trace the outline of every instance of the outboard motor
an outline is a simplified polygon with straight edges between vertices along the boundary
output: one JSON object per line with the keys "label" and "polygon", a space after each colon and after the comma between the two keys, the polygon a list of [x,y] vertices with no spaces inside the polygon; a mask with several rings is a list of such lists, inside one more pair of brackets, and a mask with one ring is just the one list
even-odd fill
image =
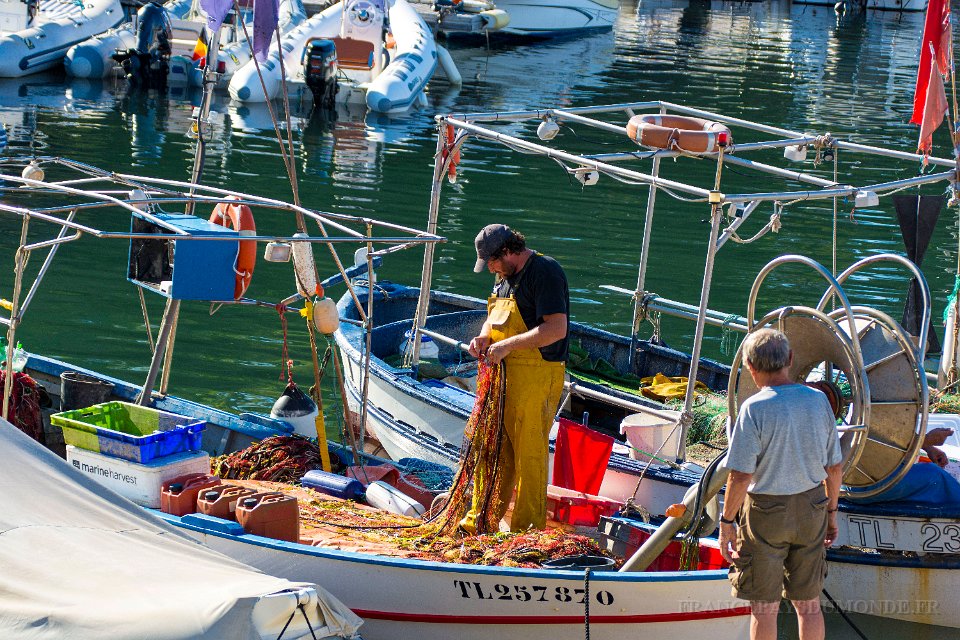
{"label": "outboard motor", "polygon": [[304,60],[305,82],[313,94],[315,107],[326,109],[334,108],[338,86],[337,82],[338,64],[336,48],[335,44],[331,39],[315,38],[307,42],[304,52]]}
{"label": "outboard motor", "polygon": [[171,37],[171,27],[166,11],[158,1],[154,0],[141,8],[138,14],[137,45],[135,49],[119,50],[112,56],[120,65],[126,78],[133,84],[149,87],[163,87],[167,76],[167,64],[171,51],[170,41]]}

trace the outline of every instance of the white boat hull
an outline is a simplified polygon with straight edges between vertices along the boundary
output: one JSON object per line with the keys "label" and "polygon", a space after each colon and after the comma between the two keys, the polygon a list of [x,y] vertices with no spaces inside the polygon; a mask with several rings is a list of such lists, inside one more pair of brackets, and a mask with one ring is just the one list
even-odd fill
{"label": "white boat hull", "polygon": [[509,17],[509,23],[499,32],[522,36],[547,37],[583,31],[610,29],[616,19],[619,8],[616,0],[560,0],[547,2],[543,0],[498,0],[496,4],[497,8],[506,11]]}
{"label": "white boat hull", "polygon": [[276,577],[317,582],[364,619],[363,635],[366,640],[475,640],[505,639],[542,640],[580,640],[584,637],[585,589],[589,586],[590,637],[596,640],[614,640],[665,635],[681,638],[741,639],[747,635],[749,612],[748,603],[731,598],[725,571],[646,573],[595,572],[586,586],[582,572],[521,569],[418,561],[331,550],[249,536],[214,535],[197,529],[188,531],[208,546]]}
{"label": "white boat hull", "polygon": [[52,0],[41,4],[40,12],[29,28],[0,36],[0,77],[20,77],[49,69],[61,63],[69,48],[120,23],[125,18],[119,0],[87,0],[82,6],[73,4],[62,5]]}

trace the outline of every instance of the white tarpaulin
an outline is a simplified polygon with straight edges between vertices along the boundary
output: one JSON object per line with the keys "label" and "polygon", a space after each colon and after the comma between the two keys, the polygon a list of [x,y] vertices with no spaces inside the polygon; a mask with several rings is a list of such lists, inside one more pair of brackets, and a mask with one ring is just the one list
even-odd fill
{"label": "white tarpaulin", "polygon": [[[0,418],[0,635],[4,640],[23,639],[171,640],[176,639],[257,640],[276,639],[293,613],[293,619],[283,635],[284,640],[312,637],[303,614],[308,614],[316,637],[355,635],[362,620],[318,586],[271,577],[220,554],[181,534],[162,520],[82,475],[68,464]],[[298,601],[307,605],[298,610]]]}

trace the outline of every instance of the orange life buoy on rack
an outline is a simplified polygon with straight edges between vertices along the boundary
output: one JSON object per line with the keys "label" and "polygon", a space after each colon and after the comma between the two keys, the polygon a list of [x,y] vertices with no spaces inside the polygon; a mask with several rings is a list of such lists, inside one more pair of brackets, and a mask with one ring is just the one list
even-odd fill
{"label": "orange life buoy on rack", "polygon": [[654,114],[644,114],[632,117],[628,122],[627,129],[628,136],[640,145],[658,149],[673,149],[695,153],[711,153],[732,144],[732,134],[726,125],[697,118],[682,116]]}
{"label": "orange life buoy on rack", "polygon": [[[223,202],[216,205],[210,217],[209,222],[236,230],[240,236],[251,236],[256,235],[255,221],[251,210],[248,206]],[[235,283],[234,298],[238,299],[243,296],[251,281],[256,262],[257,244],[255,240],[240,240],[239,245],[237,259],[234,266],[235,276]],[[239,199],[235,196],[230,199]]]}

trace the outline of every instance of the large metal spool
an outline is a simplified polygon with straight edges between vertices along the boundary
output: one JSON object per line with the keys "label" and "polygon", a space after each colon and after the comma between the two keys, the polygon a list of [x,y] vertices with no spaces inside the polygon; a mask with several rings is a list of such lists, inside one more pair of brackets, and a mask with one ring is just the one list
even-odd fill
{"label": "large metal spool", "polygon": [[[926,430],[928,392],[921,359],[926,347],[926,328],[929,323],[929,292],[924,278],[915,265],[900,256],[885,254],[860,260],[835,278],[821,264],[802,256],[781,256],[765,266],[756,279],[750,293],[747,319],[750,332],[771,326],[785,332],[795,355],[790,371],[791,378],[800,383],[816,382],[827,394],[837,411],[843,458],[843,492],[845,496],[867,497],[882,492],[900,480],[916,459]],[[904,265],[920,283],[925,306],[921,335],[916,344],[901,326],[887,314],[872,308],[851,305],[841,285],[852,274],[867,266],[882,261]],[[816,270],[829,284],[816,308],[794,306],[777,309],[755,322],[756,298],[763,280],[777,267],[791,263],[803,264]],[[734,358],[728,391],[730,416],[733,421],[741,404],[758,391],[743,363],[742,345]],[[840,307],[829,313],[824,311],[832,297],[839,302]],[[841,395],[840,388],[843,383],[849,385],[849,392]]]}

